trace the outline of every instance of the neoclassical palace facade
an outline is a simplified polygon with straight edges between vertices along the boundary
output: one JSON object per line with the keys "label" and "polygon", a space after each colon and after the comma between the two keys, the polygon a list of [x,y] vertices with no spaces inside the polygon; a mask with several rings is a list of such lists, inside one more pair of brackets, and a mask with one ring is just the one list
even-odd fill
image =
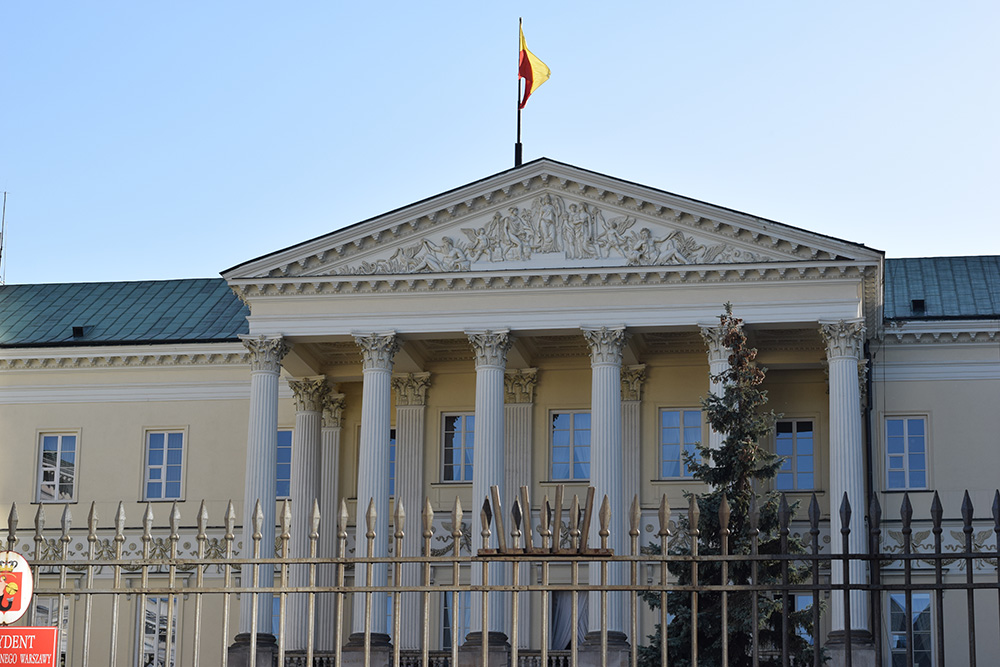
{"label": "neoclassical palace facade", "polygon": [[[768,446],[787,459],[775,487],[805,502],[816,492],[825,522],[846,494],[861,507],[876,493],[894,521],[902,491],[909,491],[919,516],[927,516],[932,490],[948,508],[957,508],[966,490],[985,517],[1000,471],[1000,258],[994,256],[889,260],[878,250],[545,159],[541,159],[225,270],[222,279],[62,285],[11,285],[0,288],[0,501],[42,506],[53,521],[65,505],[81,520],[92,503],[108,521],[123,500],[129,528],[138,531],[146,502],[162,515],[178,500],[183,534],[194,535],[195,513],[203,499],[211,517],[221,517],[231,499],[247,528],[259,499],[264,514],[262,544],[275,542],[276,500],[289,497],[295,510],[318,504],[321,516],[320,550],[332,554],[339,500],[347,498],[350,516],[373,506],[383,535],[398,502],[415,518],[428,499],[439,517],[436,538],[445,549],[453,526],[443,526],[456,496],[466,508],[478,508],[495,484],[507,505],[527,486],[536,518],[542,499],[560,485],[582,497],[589,485],[613,507],[610,546],[627,552],[627,507],[638,497],[647,542],[654,540],[652,518],[664,493],[675,508],[685,507],[684,492],[703,490],[687,471],[684,454],[697,442],[720,443],[703,418],[700,400],[718,387],[710,379],[728,363],[719,338],[719,315],[729,302],[759,353],[772,408],[781,415]],[[434,606],[444,633],[483,629],[442,600]],[[307,555],[310,513],[298,511],[291,532],[292,554]],[[853,549],[866,549],[864,512],[851,518]],[[249,597],[234,620],[229,633],[250,631]],[[843,609],[835,596],[825,633],[844,628]],[[858,630],[872,627],[860,596],[850,619]],[[627,633],[627,609],[612,608],[610,629]],[[529,611],[521,618],[525,646],[539,638]],[[421,533],[410,530],[403,551],[420,555]],[[143,624],[120,639],[144,650]],[[175,619],[178,651],[186,651],[185,618]],[[411,627],[393,641],[416,647],[418,635]],[[78,610],[67,609],[70,638],[81,623]],[[387,633],[386,616],[376,614],[370,629]],[[358,520],[353,544],[364,544],[366,527]],[[364,631],[364,616],[354,613],[350,631]],[[600,610],[590,604],[589,628],[600,622]],[[263,613],[257,630],[270,631],[271,615]],[[290,646],[306,641],[291,625]],[[826,532],[823,549],[841,548]]]}

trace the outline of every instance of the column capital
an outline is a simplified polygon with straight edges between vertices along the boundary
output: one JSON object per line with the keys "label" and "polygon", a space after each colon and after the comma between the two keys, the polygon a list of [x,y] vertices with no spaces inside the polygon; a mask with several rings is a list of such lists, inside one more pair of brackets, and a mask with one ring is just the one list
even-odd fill
{"label": "column capital", "polygon": [[336,394],[328,392],[324,397],[323,404],[323,428],[340,428],[342,424],[343,411],[345,406],[345,394]]}
{"label": "column capital", "polygon": [[505,402],[512,404],[532,404],[534,399],[533,395],[537,383],[537,368],[530,368],[526,369],[514,369],[505,371]]}
{"label": "column capital", "polygon": [[281,361],[291,348],[282,336],[267,336],[262,334],[258,336],[238,335],[241,341],[250,353],[250,363],[252,371],[266,371],[276,373],[280,372]]}
{"label": "column capital", "polygon": [[502,368],[506,367],[506,356],[513,342],[509,335],[509,330],[466,331],[466,334],[474,351],[476,359],[476,367],[492,366]]}
{"label": "column capital", "polygon": [[623,401],[641,401],[642,386],[646,378],[646,364],[622,366],[621,375],[621,389]]}
{"label": "column capital", "polygon": [[386,333],[354,334],[355,341],[361,349],[364,370],[391,370],[394,357],[399,348],[399,340],[395,332]]}
{"label": "column capital", "polygon": [[836,322],[820,322],[820,331],[826,344],[828,359],[847,357],[854,359],[861,359],[864,336],[866,330],[863,322],[859,320],[855,321],[840,320]]}
{"label": "column capital", "polygon": [[322,412],[324,396],[330,391],[325,376],[312,376],[300,378],[289,378],[288,383],[293,393],[296,411],[301,412],[309,411],[314,412]]}
{"label": "column capital", "polygon": [[430,372],[412,373],[394,375],[391,379],[391,384],[397,406],[425,406],[427,390],[430,385]]}
{"label": "column capital", "polygon": [[582,328],[583,334],[590,348],[592,365],[603,364],[621,365],[623,350],[627,339],[625,328],[622,324],[621,326],[590,328]]}
{"label": "column capital", "polygon": [[720,326],[700,325],[700,333],[707,347],[708,359],[710,364],[720,362],[727,362],[729,355],[729,349],[724,345],[723,341],[725,333],[725,329]]}

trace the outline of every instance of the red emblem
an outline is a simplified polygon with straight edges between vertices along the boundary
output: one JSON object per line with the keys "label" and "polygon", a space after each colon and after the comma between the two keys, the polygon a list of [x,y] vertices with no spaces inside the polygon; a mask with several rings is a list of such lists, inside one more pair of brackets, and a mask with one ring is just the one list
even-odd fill
{"label": "red emblem", "polygon": [[0,551],[0,624],[8,624],[12,623],[22,616],[28,609],[33,591],[33,580],[28,563],[20,554],[10,551]]}

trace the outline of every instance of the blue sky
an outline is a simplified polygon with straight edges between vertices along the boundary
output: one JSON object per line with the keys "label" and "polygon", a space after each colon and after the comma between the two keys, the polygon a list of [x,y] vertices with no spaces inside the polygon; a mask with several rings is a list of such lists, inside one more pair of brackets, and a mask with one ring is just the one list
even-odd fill
{"label": "blue sky", "polygon": [[523,138],[526,161],[543,156],[884,250],[891,257],[1000,253],[1000,169],[999,2],[798,2],[502,3],[190,2],[168,2],[7,2],[0,25],[0,188],[9,192],[3,270],[7,283],[157,279],[214,276],[228,267],[511,167],[515,126],[517,19],[523,15],[527,44],[554,72],[525,108]]}

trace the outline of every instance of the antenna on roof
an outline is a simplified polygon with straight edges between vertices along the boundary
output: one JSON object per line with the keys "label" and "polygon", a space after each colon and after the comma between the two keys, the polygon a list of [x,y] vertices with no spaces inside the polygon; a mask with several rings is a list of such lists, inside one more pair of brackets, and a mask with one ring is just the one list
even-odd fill
{"label": "antenna on roof", "polygon": [[3,197],[2,214],[0,214],[0,285],[5,284],[5,265],[3,262],[3,241],[5,233],[5,215],[7,192],[3,191]]}

